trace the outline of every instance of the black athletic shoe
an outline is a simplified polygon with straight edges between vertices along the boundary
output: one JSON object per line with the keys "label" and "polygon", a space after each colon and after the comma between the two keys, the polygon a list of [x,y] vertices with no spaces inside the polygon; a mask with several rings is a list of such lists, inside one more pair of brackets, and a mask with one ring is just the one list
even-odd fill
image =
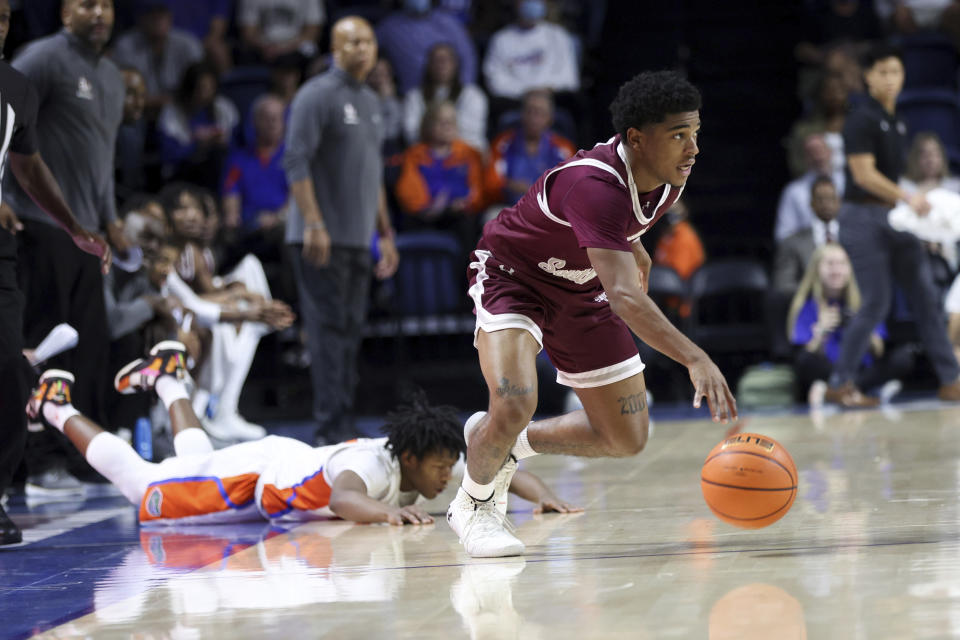
{"label": "black athletic shoe", "polygon": [[0,546],[21,543],[22,541],[22,533],[20,529],[8,516],[2,506],[0,506]]}

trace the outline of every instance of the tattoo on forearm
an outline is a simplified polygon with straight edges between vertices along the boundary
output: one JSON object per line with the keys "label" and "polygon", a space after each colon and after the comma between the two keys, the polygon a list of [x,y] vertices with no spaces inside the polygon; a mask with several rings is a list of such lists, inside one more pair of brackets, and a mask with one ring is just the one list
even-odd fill
{"label": "tattoo on forearm", "polygon": [[646,408],[646,397],[645,393],[636,393],[623,397],[619,397],[618,400],[620,402],[621,412],[620,410],[621,415],[632,415],[644,411]]}
{"label": "tattoo on forearm", "polygon": [[532,385],[525,387],[515,384],[511,384],[508,378],[504,377],[500,379],[500,385],[496,389],[497,396],[506,397],[528,395],[534,391],[534,386]]}

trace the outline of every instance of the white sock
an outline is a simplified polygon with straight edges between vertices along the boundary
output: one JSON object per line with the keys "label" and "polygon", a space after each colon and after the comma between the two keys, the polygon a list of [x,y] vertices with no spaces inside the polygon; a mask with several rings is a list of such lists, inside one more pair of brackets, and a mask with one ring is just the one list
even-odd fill
{"label": "white sock", "polygon": [[176,456],[204,454],[212,452],[214,449],[210,440],[206,433],[202,429],[194,428],[188,428],[181,431],[174,436],[173,441]]}
{"label": "white sock", "polygon": [[473,498],[478,501],[484,502],[489,500],[493,497],[494,491],[494,483],[482,484],[476,482],[470,477],[469,470],[465,469],[461,487]]}
{"label": "white sock", "polygon": [[74,408],[72,404],[68,404],[60,406],[50,403],[46,403],[43,407],[43,416],[50,424],[62,432],[64,431],[64,427],[68,419],[72,417],[80,414],[80,412]]}
{"label": "white sock", "polygon": [[164,375],[158,378],[155,384],[155,391],[167,410],[169,410],[170,406],[178,400],[189,400],[189,396],[183,383],[172,376]]}
{"label": "white sock", "polygon": [[528,428],[524,428],[520,433],[511,451],[512,455],[519,461],[539,454],[531,446],[528,439]]}
{"label": "white sock", "polygon": [[130,445],[111,433],[103,432],[96,435],[88,444],[85,456],[90,465],[117,487],[126,498],[135,505],[139,505],[151,477],[150,471],[155,465],[143,460]]}

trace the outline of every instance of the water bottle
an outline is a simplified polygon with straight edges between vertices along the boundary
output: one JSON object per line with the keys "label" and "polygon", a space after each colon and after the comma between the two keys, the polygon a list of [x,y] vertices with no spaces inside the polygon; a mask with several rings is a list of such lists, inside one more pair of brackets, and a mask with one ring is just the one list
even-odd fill
{"label": "water bottle", "polygon": [[141,417],[136,420],[134,432],[134,445],[137,452],[141,457],[148,461],[152,461],[153,456],[152,439],[152,424],[149,417]]}

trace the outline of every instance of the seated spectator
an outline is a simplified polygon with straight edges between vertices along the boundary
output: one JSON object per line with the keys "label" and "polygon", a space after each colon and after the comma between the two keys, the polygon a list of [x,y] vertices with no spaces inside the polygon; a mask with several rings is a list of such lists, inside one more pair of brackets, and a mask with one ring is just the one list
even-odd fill
{"label": "seated spectator", "polygon": [[[860,307],[861,299],[849,259],[843,248],[835,244],[828,244],[816,250],[808,266],[803,279],[792,300],[786,328],[791,342],[796,346],[795,367],[801,389],[809,389],[808,400],[811,406],[822,405],[827,388],[826,382],[839,355],[843,332],[851,317]],[[869,391],[883,386],[880,392],[881,401],[887,401],[901,389],[899,379],[909,374],[914,364],[914,350],[908,345],[901,345],[890,350],[885,343],[887,335],[885,327],[881,322],[870,336],[870,349],[863,359],[856,381],[857,388]]]}
{"label": "seated spectator", "polygon": [[287,55],[278,57],[271,65],[271,77],[270,92],[281,99],[287,111],[303,79],[303,72],[296,56]]}
{"label": "seated spectator", "polygon": [[188,67],[204,58],[203,46],[198,39],[189,33],[173,27],[173,19],[170,9],[160,0],[150,0],[141,7],[136,28],[118,37],[112,56],[119,66],[134,67],[143,75],[147,88],[146,115],[149,121],[155,120],[164,106],[171,102]]}
{"label": "seated spectator", "polygon": [[[261,263],[252,254],[245,257],[233,271],[222,278],[217,277],[212,252],[207,244],[207,223],[197,191],[187,185],[175,183],[167,186],[160,196],[170,222],[174,241],[181,251],[175,272],[168,280],[169,291],[196,313],[198,322],[211,328],[212,336],[208,356],[198,378],[199,389],[194,398],[194,406],[200,415],[207,415],[203,425],[212,436],[224,441],[259,439],[265,435],[263,428],[245,421],[238,412],[239,398],[261,337],[274,330],[286,328],[292,324],[293,317],[288,305],[272,299]],[[238,328],[223,312],[244,310],[246,319]]]}
{"label": "seated spectator", "polygon": [[936,188],[941,188],[960,193],[960,178],[949,173],[949,165],[946,151],[940,138],[935,132],[918,132],[914,137],[908,155],[905,174],[900,181],[900,185],[907,191],[911,193],[918,190],[927,191]]}
{"label": "seated spectator", "polygon": [[146,128],[142,121],[144,113],[146,96],[146,87],[143,75],[135,68],[129,67],[120,70],[126,87],[122,125],[118,131],[115,155],[116,178],[115,193],[118,201],[124,201],[134,193],[142,189],[145,181],[144,168],[144,148],[146,137]]}
{"label": "seated spectator", "polygon": [[[688,280],[706,262],[706,253],[700,237],[689,220],[689,209],[683,199],[676,201],[663,217],[662,221],[650,229],[643,236],[644,245],[654,247],[650,253],[654,264],[671,268],[684,280]],[[673,312],[677,318],[688,318],[692,310],[688,300],[670,297],[664,301],[665,311]],[[663,356],[657,352],[658,358]]]}
{"label": "seated spectator", "polygon": [[497,136],[492,142],[490,160],[487,166],[485,180],[488,201],[492,204],[514,205],[539,178],[545,172],[576,153],[576,147],[569,141],[551,130],[554,106],[551,93],[546,90],[533,90],[524,95],[520,125]]}
{"label": "seated spectator", "polygon": [[382,121],[384,126],[384,137],[382,147],[384,157],[388,157],[402,150],[403,146],[402,136],[403,120],[403,109],[397,96],[396,83],[393,72],[392,66],[386,58],[380,58],[367,77],[367,83],[377,94],[380,100]]}
{"label": "seated spectator", "polygon": [[825,176],[818,176],[811,185],[810,205],[814,215],[811,226],[800,229],[778,242],[776,246],[772,279],[775,290],[793,293],[799,285],[815,249],[829,243],[837,243],[839,236],[839,225],[837,218],[840,208],[840,199],[835,186],[830,178]]}
{"label": "seated spectator", "polygon": [[233,0],[163,0],[170,9],[173,16],[174,26],[189,33],[202,42],[207,60],[213,64],[221,73],[229,69],[232,63],[231,47],[226,38],[230,20],[233,16]]}
{"label": "seated spectator", "polygon": [[803,175],[787,184],[781,193],[777,210],[774,235],[775,242],[780,242],[799,231],[813,226],[816,217],[811,206],[811,186],[818,177],[829,177],[835,186],[838,194],[842,194],[845,186],[845,175],[842,168],[838,169],[834,164],[830,150],[823,135],[818,133],[807,134],[804,143],[804,150],[807,170]]}
{"label": "seated spectator", "polygon": [[462,82],[460,60],[455,48],[444,42],[432,47],[427,54],[420,85],[405,93],[403,109],[404,129],[407,144],[414,144],[419,138],[419,129],[427,105],[440,100],[450,101],[456,105],[458,118],[458,128],[462,139],[476,149],[483,151],[487,148],[486,130],[488,111],[488,100],[483,90],[473,84]]}
{"label": "seated spectator", "polygon": [[[539,88],[547,88],[558,94],[578,92],[580,88],[580,72],[574,38],[562,27],[544,20],[546,13],[546,2],[542,0],[518,0],[516,22],[496,32],[491,39],[483,63],[483,68],[487,89],[496,102],[494,112],[499,113],[513,107],[528,90]],[[562,96],[557,97],[559,103],[566,104],[568,100]]]}
{"label": "seated spectator", "polygon": [[[689,220],[689,211],[684,200],[676,200],[664,217],[665,227],[657,239],[652,258],[654,264],[670,267],[683,279],[687,280],[704,264],[706,257],[704,248],[698,234]],[[688,310],[680,316],[690,315]]]}
{"label": "seated spectator", "polygon": [[438,44],[445,43],[450,45],[457,51],[460,63],[460,80],[464,86],[475,83],[477,78],[477,55],[474,43],[462,23],[453,16],[445,12],[431,8],[431,0],[402,0],[402,9],[392,12],[377,25],[376,36],[381,51],[392,63],[396,74],[400,93],[405,94],[416,87],[421,80],[426,63],[428,52]]}
{"label": "seated spectator", "polygon": [[960,5],[953,0],[875,0],[875,10],[882,23],[893,33],[907,35],[923,30],[934,31],[943,31],[957,43],[960,35]]}
{"label": "seated spectator", "polygon": [[795,48],[795,56],[798,62],[818,67],[824,65],[830,46],[841,42],[850,44],[861,50],[868,42],[878,39],[881,35],[880,25],[875,12],[870,2],[863,0],[811,0],[804,3],[803,16],[803,34],[802,39]]}
{"label": "seated spectator", "polygon": [[218,78],[214,68],[204,63],[199,63],[188,67],[181,83],[175,101],[164,108],[158,122],[163,177],[167,180],[175,179],[186,180],[214,191],[218,189],[221,178],[224,158],[235,127],[239,120],[236,108],[228,99],[218,94]]}
{"label": "seated spectator", "polygon": [[241,33],[241,42],[253,55],[255,59],[269,63],[285,55],[297,54],[304,63],[317,55],[317,43],[325,17],[322,0],[239,0],[237,20]]}
{"label": "seated spectator", "polygon": [[805,141],[810,134],[821,134],[831,151],[833,169],[838,172],[842,172],[846,162],[844,153],[842,131],[848,107],[848,91],[839,75],[833,74],[821,75],[814,93],[814,101],[811,114],[799,120],[793,125],[787,141],[789,163],[792,175],[798,176],[808,170],[805,153]]}
{"label": "seated spectator", "polygon": [[253,106],[254,125],[256,131],[254,144],[244,148],[234,149],[228,161],[222,196],[225,228],[238,234],[236,248],[240,254],[252,253],[264,261],[279,262],[290,190],[282,164],[284,149],[284,105],[279,98],[271,94],[265,94],[256,100]]}
{"label": "seated spectator", "polygon": [[839,43],[828,50],[822,71],[828,76],[837,75],[843,82],[843,86],[847,89],[848,99],[853,105],[866,98],[862,67],[859,61],[861,54],[858,48],[846,43]]}
{"label": "seated spectator", "polygon": [[456,106],[449,102],[437,102],[428,107],[421,126],[421,142],[411,147],[404,153],[401,173],[396,186],[396,196],[404,214],[403,230],[429,228],[455,231],[464,253],[474,245],[479,229],[476,215],[483,205],[482,160],[480,153],[458,138]]}
{"label": "seated spectator", "polygon": [[[942,188],[960,194],[960,178],[950,174],[947,155],[939,136],[933,132],[920,132],[914,137],[908,154],[905,173],[898,184],[909,193]],[[935,282],[938,288],[943,291],[950,287],[960,266],[956,241],[928,242],[924,244],[927,247]]]}

